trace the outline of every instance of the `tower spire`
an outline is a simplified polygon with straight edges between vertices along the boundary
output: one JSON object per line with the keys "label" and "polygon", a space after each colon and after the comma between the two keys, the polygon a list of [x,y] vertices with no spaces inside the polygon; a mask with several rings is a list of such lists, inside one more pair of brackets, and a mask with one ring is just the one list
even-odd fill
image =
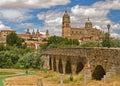
{"label": "tower spire", "polygon": [[88,16],[88,22],[90,20]]}

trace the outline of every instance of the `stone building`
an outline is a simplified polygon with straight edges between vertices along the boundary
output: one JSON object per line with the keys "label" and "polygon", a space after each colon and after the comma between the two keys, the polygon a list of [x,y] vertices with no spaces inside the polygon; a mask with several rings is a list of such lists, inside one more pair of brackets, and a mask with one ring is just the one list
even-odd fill
{"label": "stone building", "polygon": [[47,39],[49,36],[49,31],[47,29],[45,34],[42,34],[37,28],[37,31],[34,30],[34,28],[32,32],[29,31],[29,29],[27,29],[26,33],[22,34],[18,34],[18,35],[26,40],[32,39],[37,41],[41,41],[43,39]]}
{"label": "stone building", "polygon": [[67,11],[66,10],[63,16],[62,27],[62,37],[64,37],[73,39],[77,39],[80,40],[78,41],[82,43],[89,42],[96,42],[101,41],[102,37],[103,37],[104,33],[98,29],[94,28],[93,29],[92,23],[89,19],[88,17],[88,21],[85,23],[85,27],[83,28],[75,28],[71,27],[71,24],[70,17]]}
{"label": "stone building", "polygon": [[26,33],[19,34],[15,32],[17,31],[10,29],[8,29],[7,28],[0,31],[0,44],[2,44],[6,45],[6,39],[7,35],[8,35],[13,32],[14,32],[20,37],[26,40],[25,41],[23,44],[27,44],[28,47],[35,47],[37,50],[36,46],[40,45],[41,44],[46,44],[46,42],[42,42],[43,39],[48,39],[49,35],[49,31],[47,29],[45,34],[42,34],[39,30],[35,31],[33,30],[31,34],[28,28],[26,32]]}
{"label": "stone building", "polygon": [[12,32],[17,32],[11,29],[3,29],[2,31],[1,29],[0,36],[0,42],[1,44],[5,44],[6,43],[6,39],[7,35],[8,35]]}

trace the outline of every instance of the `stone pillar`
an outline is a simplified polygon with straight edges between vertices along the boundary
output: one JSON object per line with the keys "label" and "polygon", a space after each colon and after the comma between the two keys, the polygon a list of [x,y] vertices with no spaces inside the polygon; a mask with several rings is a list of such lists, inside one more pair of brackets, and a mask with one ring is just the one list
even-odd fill
{"label": "stone pillar", "polygon": [[49,62],[49,55],[45,55],[47,56],[43,56],[44,62],[43,68],[46,69],[50,69]]}
{"label": "stone pillar", "polygon": [[58,63],[59,65],[59,60],[57,58],[56,61],[56,71],[59,72]]}
{"label": "stone pillar", "polygon": [[42,79],[38,79],[38,86],[43,86]]}
{"label": "stone pillar", "polygon": [[76,74],[76,65],[75,64],[71,64],[72,70],[72,74]]}
{"label": "stone pillar", "polygon": [[66,66],[66,62],[64,61],[62,61],[63,67],[63,73],[65,74],[66,73],[65,70]]}
{"label": "stone pillar", "polygon": [[53,56],[51,56],[51,66],[53,71],[54,71],[53,62]]}

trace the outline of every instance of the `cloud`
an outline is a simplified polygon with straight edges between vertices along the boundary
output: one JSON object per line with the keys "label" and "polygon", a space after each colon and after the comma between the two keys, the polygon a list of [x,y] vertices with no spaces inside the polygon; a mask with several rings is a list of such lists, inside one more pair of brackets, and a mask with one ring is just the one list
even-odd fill
{"label": "cloud", "polygon": [[120,38],[120,34],[115,33],[111,33],[111,37],[118,38]]}
{"label": "cloud", "polygon": [[54,6],[61,5],[65,5],[71,2],[69,1],[71,0],[1,0],[0,3],[0,7],[7,8],[48,8]]}
{"label": "cloud", "polygon": [[[107,24],[111,24],[111,28],[114,29],[120,29],[120,24],[113,22],[108,18],[108,15],[112,8],[114,10],[119,10],[120,8],[120,0],[107,0],[103,2],[103,1],[96,2],[96,3],[90,6],[83,6],[77,5],[72,7],[71,10],[71,14],[73,17],[71,18],[74,18],[73,21],[72,25],[75,26],[73,25],[78,26],[80,26],[80,24],[84,27],[84,23],[86,22],[86,18],[87,18],[89,17],[91,22],[93,22],[93,25],[96,26],[100,27],[103,31],[107,32]],[[79,22],[79,24],[77,24],[75,25],[76,22]],[[112,29],[111,31],[113,31]]]}
{"label": "cloud", "polygon": [[[74,27],[84,27],[85,25],[85,23],[87,20],[89,16],[91,22],[92,22],[94,27],[98,27],[97,28],[102,30],[103,31],[107,32],[108,28],[107,30],[107,24],[111,24],[111,28],[114,29],[120,29],[120,24],[118,24],[114,22],[111,21],[108,17],[108,15],[112,8],[113,10],[117,9],[120,9],[120,0],[108,0],[104,1],[99,1],[90,6],[83,6],[77,5],[73,6],[69,12],[69,13],[71,17],[71,26]],[[62,27],[62,17],[64,13],[63,12],[49,11],[47,12],[41,13],[40,12],[37,16],[39,20],[43,20],[44,22],[44,27],[50,30],[50,32],[52,35],[56,33],[56,35],[61,35]],[[112,33],[114,33],[112,29],[111,32]]]}
{"label": "cloud", "polygon": [[0,30],[4,30],[7,29],[11,30],[11,27],[7,26],[2,23],[2,21],[0,21]]}
{"label": "cloud", "polygon": [[112,9],[115,10],[113,9],[120,10],[120,0],[107,0],[104,2],[101,1],[94,4],[93,7],[99,8],[100,9],[104,9],[108,10]]}
{"label": "cloud", "polygon": [[31,13],[31,10],[25,9],[0,9],[0,18],[2,19],[6,19],[7,21],[14,22],[21,22],[28,19],[32,18],[31,14],[30,16],[29,13],[30,11]]}
{"label": "cloud", "polygon": [[62,21],[63,12],[51,11],[47,11],[49,12],[44,12],[43,14],[43,12],[38,14],[37,16],[39,20],[44,20],[44,29],[48,29],[51,35],[61,35],[61,31],[62,25],[61,27]]}

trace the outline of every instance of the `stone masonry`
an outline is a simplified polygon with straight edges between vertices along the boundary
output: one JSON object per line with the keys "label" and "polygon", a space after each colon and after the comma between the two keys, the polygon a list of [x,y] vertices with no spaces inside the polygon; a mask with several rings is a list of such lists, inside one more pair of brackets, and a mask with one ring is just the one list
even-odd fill
{"label": "stone masonry", "polygon": [[47,69],[53,70],[61,73],[73,74],[77,74],[81,72],[79,71],[82,71],[87,63],[89,63],[90,69],[92,73],[95,69],[95,67],[99,65],[103,67],[103,68],[106,72],[107,73],[113,66],[116,72],[116,74],[119,74],[120,72],[120,49],[118,48],[62,48],[60,49],[52,49],[42,52],[42,58],[44,59],[44,63],[43,67]]}

